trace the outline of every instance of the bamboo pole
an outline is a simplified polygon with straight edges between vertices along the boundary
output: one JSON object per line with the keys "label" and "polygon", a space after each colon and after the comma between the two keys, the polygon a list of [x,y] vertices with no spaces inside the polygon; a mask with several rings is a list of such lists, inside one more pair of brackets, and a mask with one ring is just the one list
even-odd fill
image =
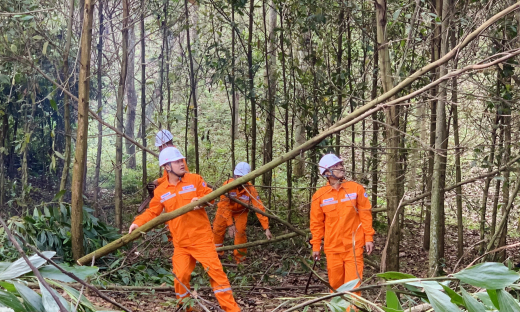
{"label": "bamboo pole", "polygon": [[285,234],[269,240],[269,239],[255,241],[242,244],[228,246],[220,247],[217,248],[217,251],[226,251],[238,249],[247,248],[262,245],[269,244],[285,240],[296,236],[300,234],[294,232],[293,233]]}

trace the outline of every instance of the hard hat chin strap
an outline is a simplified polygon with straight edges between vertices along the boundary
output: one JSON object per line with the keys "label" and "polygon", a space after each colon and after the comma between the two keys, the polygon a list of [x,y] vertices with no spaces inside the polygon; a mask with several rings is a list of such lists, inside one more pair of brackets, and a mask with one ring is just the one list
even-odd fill
{"label": "hard hat chin strap", "polygon": [[340,181],[341,182],[345,180],[345,178],[344,177],[340,178],[336,176],[333,172],[334,170],[327,168],[327,171],[330,172],[329,178],[330,177],[332,177]]}
{"label": "hard hat chin strap", "polygon": [[169,163],[171,170],[167,170],[169,169],[167,167],[166,170],[168,173],[171,173],[178,177],[179,180],[182,181],[182,179],[184,175],[185,174],[180,175],[175,172],[172,168],[173,168],[172,166],[172,162],[169,162]]}

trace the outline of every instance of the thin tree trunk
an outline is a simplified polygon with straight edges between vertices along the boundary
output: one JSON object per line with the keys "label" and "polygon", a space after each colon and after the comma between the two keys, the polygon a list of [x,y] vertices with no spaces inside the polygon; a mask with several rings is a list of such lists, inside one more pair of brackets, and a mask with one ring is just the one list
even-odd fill
{"label": "thin tree trunk", "polygon": [[[284,44],[285,39],[284,32],[284,24],[283,11],[280,20],[280,26],[281,30],[280,39],[280,45],[282,54],[282,68],[283,88],[284,92],[285,112],[284,124],[285,132],[285,151],[288,152],[291,148],[290,139],[291,141],[291,134],[289,128],[289,124],[291,124],[289,118],[289,111],[290,107],[289,102],[289,95],[287,87],[286,62],[286,57]],[[291,160],[287,160],[286,167],[287,193],[288,206],[287,221],[291,223],[292,207],[292,167]]]}
{"label": "thin tree trunk", "polygon": [[[116,123],[118,131],[123,132],[123,103],[125,92],[125,85],[127,74],[128,56],[128,41],[129,33],[128,28],[129,8],[129,4],[128,0],[122,0],[123,6],[122,35],[122,57],[120,73],[120,78],[118,88]],[[115,187],[115,223],[117,228],[122,232],[122,217],[123,209],[122,186],[122,161],[123,147],[122,136],[117,135],[116,140]]]}
{"label": "thin tree trunk", "polygon": [[[432,99],[430,109],[431,114],[430,123],[430,146],[431,148],[429,153],[428,166],[427,191],[432,193],[432,184],[434,168],[434,158],[436,126],[437,97],[438,91],[438,87],[431,88],[431,95]],[[432,62],[439,60],[441,41],[441,28],[435,20],[432,24],[434,29],[433,30],[431,57]],[[426,204],[426,212],[424,226],[423,249],[428,251],[430,250],[431,232],[431,195],[430,200]],[[442,0],[437,0],[431,4],[434,4],[433,13],[441,17],[442,5]],[[438,71],[434,69],[431,73],[432,77],[431,81],[438,79]]]}
{"label": "thin tree trunk", "polygon": [[[388,153],[387,157],[387,200],[388,222],[389,226],[388,237],[389,242],[385,262],[381,264],[384,271],[399,271],[399,255],[400,233],[400,226],[397,213],[399,205],[400,198],[398,197],[399,191],[398,183],[400,170],[399,161],[399,132],[395,129],[399,129],[399,107],[393,106],[385,110],[387,128],[386,133],[387,146],[391,148]],[[393,88],[389,50],[387,42],[386,25],[386,19],[387,5],[386,0],[376,0],[375,5],[377,29],[377,37],[380,69],[382,85],[385,92]]]}
{"label": "thin tree trunk", "polygon": [[[339,91],[338,94],[336,110],[335,115],[337,116],[337,120],[341,120],[341,115],[343,108],[343,92],[344,80],[341,75],[342,73],[343,40],[344,26],[344,18],[345,6],[343,5],[343,1],[339,1],[340,9],[338,20],[338,35],[337,50],[338,48],[337,57],[337,67],[336,80]],[[336,146],[335,153],[340,156],[341,134],[337,132],[335,140]],[[351,46],[349,42],[349,54]]]}
{"label": "thin tree trunk", "polygon": [[[256,109],[256,94],[254,88],[254,76],[253,65],[252,46],[254,19],[254,0],[250,0],[249,13],[248,41],[248,48],[247,52],[248,66],[249,93],[251,112],[251,168],[253,172],[256,168],[256,142],[257,138]],[[253,182],[254,185],[254,179]]]}
{"label": "thin tree trunk", "polygon": [[[70,100],[68,94],[65,93],[64,98],[64,113],[65,141],[64,164],[63,166],[60,184],[60,191],[66,189],[71,159],[71,137]],[[65,88],[69,89],[68,79],[69,75],[69,57],[72,33],[72,25],[74,13],[74,0],[69,0],[69,14],[67,24],[67,28],[66,45],[63,54],[63,75],[66,82]]]}
{"label": "thin tree trunk", "polygon": [[[429,251],[429,276],[437,276],[442,270],[441,262],[444,257],[444,195],[447,147],[446,118],[445,106],[446,100],[446,82],[442,82],[439,87],[439,100],[436,109],[436,131],[434,165],[432,184],[431,215],[430,241],[431,247]],[[440,58],[448,53],[448,33],[450,8],[450,4],[448,0],[442,1],[442,13],[441,38],[441,49]],[[444,64],[440,66],[439,77],[442,77],[447,74],[447,66]]]}
{"label": "thin tree trunk", "polygon": [[[455,156],[456,184],[460,183],[462,179],[461,166],[461,156],[462,150],[460,146],[458,114],[458,82],[456,76],[452,81],[452,103],[453,125],[454,134]],[[464,239],[463,234],[463,225],[462,186],[458,186],[455,190],[456,191],[457,221],[458,236],[457,243],[457,257],[460,258],[463,256]],[[456,46],[456,33],[453,28],[450,30],[451,38],[451,44],[452,48]],[[457,68],[457,63],[455,60],[454,68]],[[452,7],[455,1],[451,1]]]}
{"label": "thin tree trunk", "polygon": [[231,42],[232,48],[231,59],[232,65],[231,72],[231,94],[232,98],[231,109],[232,120],[231,125],[231,157],[232,171],[235,167],[235,151],[236,127],[238,119],[236,114],[237,110],[235,91],[235,29],[234,31],[235,24],[235,6],[232,2],[232,25],[231,32],[232,38]]}
{"label": "thin tree trunk", "polygon": [[[140,21],[141,39],[141,134],[143,146],[147,147],[146,132],[146,74],[145,41],[145,28],[144,24],[145,14],[145,0],[141,0],[141,17]],[[147,154],[145,150],[142,150],[142,184],[146,186],[147,180]],[[143,200],[148,196],[148,192],[145,188],[143,191]]]}
{"label": "thin tree trunk", "polygon": [[[265,41],[266,73],[268,106],[266,114],[266,128],[264,140],[263,161],[264,165],[270,162],[273,158],[274,120],[275,110],[274,105],[276,93],[276,47],[275,30],[277,22],[277,13],[274,7],[274,1],[269,1],[269,27],[267,27],[266,19],[267,19],[266,5],[265,0],[262,2],[263,8],[263,17],[264,31],[267,37]],[[267,171],[262,177],[262,183],[265,185],[271,185],[272,179],[272,171]],[[268,191],[270,199],[271,192],[271,188]]]}
{"label": "thin tree trunk", "polygon": [[[371,115],[372,121],[372,126],[373,128],[371,146],[372,146],[371,153],[371,179],[372,183],[371,192],[371,203],[374,209],[378,207],[378,182],[379,178],[378,171],[379,164],[378,157],[378,151],[377,149],[378,145],[379,123],[379,112],[376,112]],[[371,100],[374,100],[377,96],[378,68],[379,54],[379,50],[377,47],[374,52],[374,67],[372,77],[372,83]],[[377,39],[375,43],[374,41],[374,46],[377,46]],[[374,217],[376,216],[376,213],[373,213]]]}
{"label": "thin tree trunk", "polygon": [[81,50],[80,65],[78,97],[78,116],[75,155],[71,188],[71,238],[73,258],[76,260],[83,256],[84,252],[83,241],[83,227],[82,223],[83,215],[83,194],[84,168],[85,156],[87,152],[88,126],[89,95],[90,85],[90,64],[92,33],[93,11],[93,4],[91,0],[85,0],[84,9],[84,16],[81,40],[80,45]]}
{"label": "thin tree trunk", "polygon": [[[103,7],[103,0],[100,0],[98,8],[99,22],[99,39],[97,47],[98,51],[97,68],[97,110],[99,118],[103,118],[102,105],[102,69],[103,47],[104,24]],[[94,179],[94,215],[98,218],[100,214],[99,199],[99,191],[100,193],[99,182],[100,172],[102,151],[103,131],[103,127],[101,123],[98,123],[98,139],[97,146],[96,163]]]}
{"label": "thin tree trunk", "polygon": [[[2,151],[0,154],[0,208],[3,209],[5,198],[5,174],[6,172],[5,161],[4,159],[6,154]],[[0,146],[1,150],[6,148],[6,142],[8,138],[9,132],[9,116],[7,112],[5,112],[2,117],[2,126]],[[9,104],[9,99],[8,102]]]}
{"label": "thin tree trunk", "polygon": [[[348,48],[347,53],[347,76],[349,87],[349,101],[351,113],[355,110],[353,98],[354,94],[353,86],[352,69],[352,34],[350,25],[351,11],[349,8],[347,16],[348,21],[347,26]],[[356,136],[355,129],[355,125],[352,125],[351,130],[351,163],[352,179],[356,180],[356,170],[355,147],[355,140]]]}
{"label": "thin tree trunk", "polygon": [[163,10],[164,19],[162,22],[162,30],[163,38],[162,36],[161,55],[160,75],[159,90],[159,129],[162,129],[163,111],[163,101],[164,97],[163,93],[164,77],[165,50],[167,42],[167,29],[168,7],[169,1],[164,1]]}
{"label": "thin tree trunk", "polygon": [[[135,85],[135,55],[136,39],[134,26],[130,26],[129,30],[128,41],[129,52],[128,59],[128,65],[126,79],[126,87],[127,103],[125,133],[126,134],[133,139],[135,138],[134,130],[135,126],[136,111],[137,103],[137,95]],[[136,169],[135,145],[125,139],[126,148],[126,152],[129,158],[126,162],[126,167],[132,169]]]}
{"label": "thin tree trunk", "polygon": [[195,155],[196,173],[199,173],[200,168],[199,163],[199,153],[198,130],[198,110],[197,101],[196,84],[194,66],[194,62],[191,48],[190,33],[190,26],[188,6],[188,0],[184,0],[185,11],[185,15],[187,28],[186,32],[187,38],[187,46],[189,59],[190,71],[189,75],[190,79],[191,99],[193,106],[193,124],[192,128],[194,141]]}

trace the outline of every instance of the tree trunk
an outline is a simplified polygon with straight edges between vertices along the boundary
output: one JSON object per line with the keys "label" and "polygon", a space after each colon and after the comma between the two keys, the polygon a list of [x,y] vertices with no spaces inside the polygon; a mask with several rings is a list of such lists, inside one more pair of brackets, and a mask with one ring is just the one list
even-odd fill
{"label": "tree trunk", "polygon": [[91,0],[85,0],[84,9],[84,16],[81,40],[80,45],[81,50],[78,92],[78,116],[75,155],[71,188],[71,235],[72,251],[74,259],[76,260],[83,256],[84,251],[83,242],[83,227],[82,223],[83,215],[83,185],[85,169],[84,163],[87,150],[88,128],[89,94],[90,88],[90,64],[92,33],[93,11],[93,4]]}
{"label": "tree trunk", "polygon": [[[116,120],[117,129],[121,132],[123,131],[123,103],[125,92],[125,85],[127,74],[128,54],[128,39],[129,33],[128,28],[129,8],[129,4],[128,0],[122,0],[123,6],[122,35],[122,56],[119,85],[118,90]],[[117,135],[116,140],[115,187],[115,223],[117,228],[122,232],[122,213],[123,209],[122,186],[122,159],[123,149],[122,144],[123,144],[121,135]]]}
{"label": "tree trunk", "polygon": [[[274,106],[276,93],[276,45],[275,30],[277,22],[277,13],[275,9],[273,0],[269,2],[269,27],[267,27],[266,19],[267,19],[266,5],[265,0],[262,2],[263,8],[263,13],[264,33],[268,36],[265,41],[266,71],[267,92],[268,106],[266,110],[266,128],[264,140],[263,155],[263,164],[269,163],[273,158],[274,120],[275,110]],[[272,179],[272,171],[267,171],[262,177],[262,183],[265,185],[271,185]],[[271,189],[268,190],[270,196]]]}
{"label": "tree trunk", "polygon": [[[456,76],[452,81],[452,102],[453,126],[454,134],[455,156],[456,184],[460,183],[462,179],[461,166],[461,156],[462,150],[460,146],[458,114],[458,82]],[[456,191],[457,221],[458,236],[457,243],[457,257],[460,259],[463,255],[463,248],[464,244],[463,231],[462,190],[462,186],[458,186],[455,190]],[[450,31],[451,39],[451,44],[452,48],[456,46],[456,33],[453,29]],[[457,64],[455,61],[454,68],[457,68]]]}
{"label": "tree trunk", "polygon": [[[399,161],[399,132],[395,129],[399,129],[399,106],[392,106],[385,110],[386,123],[388,126],[386,132],[387,146],[390,148],[387,155],[387,200],[388,222],[389,226],[388,237],[389,242],[385,261],[382,265],[383,271],[399,271],[399,262],[400,226],[397,213],[400,199],[397,195],[400,193],[398,183],[400,170]],[[375,5],[377,28],[377,36],[379,59],[379,64],[383,89],[386,92],[393,88],[389,50],[387,42],[386,25],[386,19],[387,5],[386,0],[376,0]]]}
{"label": "tree trunk", "polygon": [[[135,55],[136,39],[134,26],[133,25],[128,28],[128,45],[129,49],[128,56],[128,65],[126,79],[127,110],[126,115],[125,133],[134,140],[135,136],[134,132],[135,126],[136,111],[137,105],[137,95],[135,85]],[[129,157],[126,163],[126,167],[134,170],[136,166],[135,145],[130,142],[131,141],[125,140],[126,148],[126,152]]]}
{"label": "tree trunk", "polygon": [[[103,5],[103,0],[100,0],[98,8],[99,22],[99,39],[97,47],[98,51],[97,68],[97,110],[99,118],[103,118],[102,105],[102,69],[103,47],[104,24]],[[94,187],[94,215],[98,218],[100,214],[99,199],[99,191],[100,193],[99,182],[100,172],[102,151],[103,131],[103,125],[100,123],[98,123],[98,136],[95,171],[93,187]]]}
{"label": "tree trunk", "polygon": [[[446,120],[445,103],[446,105],[446,82],[442,82],[439,87],[439,99],[436,109],[436,124],[435,145],[434,168],[432,180],[430,241],[429,260],[429,276],[436,276],[442,272],[442,263],[444,256],[444,196],[445,180],[447,145]],[[441,49],[440,57],[443,57],[448,51],[448,33],[450,8],[450,4],[448,0],[438,0],[437,4],[442,1]],[[440,65],[439,77],[442,77],[448,73],[446,64]]]}
{"label": "tree trunk", "polygon": [[[428,193],[432,191],[432,185],[434,166],[434,157],[436,126],[437,97],[438,91],[438,87],[431,88],[431,95],[432,99],[430,109],[431,114],[430,123],[430,149],[428,161],[428,168],[427,189]],[[433,23],[432,21],[433,28],[433,32],[431,56],[431,59],[433,63],[439,59],[441,40],[441,28],[435,20]],[[426,205],[426,213],[424,225],[423,250],[430,250],[431,232],[431,195],[430,200]],[[433,4],[433,13],[440,17],[442,14],[442,0],[436,0]],[[438,79],[438,71],[434,69],[431,73],[431,81]]]}
{"label": "tree trunk", "polygon": [[[257,126],[256,121],[257,116],[256,111],[256,95],[254,87],[254,74],[253,65],[252,46],[254,19],[254,0],[250,0],[249,15],[248,40],[248,52],[247,50],[248,68],[249,93],[251,112],[251,168],[253,172],[256,168],[256,156]],[[254,179],[253,182],[254,185]]]}
{"label": "tree trunk", "polygon": [[235,144],[237,129],[237,120],[238,122],[237,113],[237,103],[235,94],[236,90],[235,89],[235,40],[236,42],[235,35],[235,6],[232,2],[232,18],[231,37],[232,35],[231,42],[231,60],[232,64],[231,73],[231,94],[232,98],[231,109],[231,115],[232,120],[231,125],[231,158],[232,170],[234,170],[236,164],[235,161]]}
{"label": "tree trunk", "polygon": [[[200,169],[199,158],[199,152],[198,129],[198,116],[197,93],[197,84],[195,72],[195,67],[193,58],[192,51],[190,36],[191,22],[190,24],[188,5],[188,0],[184,0],[185,12],[185,16],[187,28],[186,32],[187,38],[187,45],[189,61],[190,70],[189,74],[190,82],[190,95],[192,106],[193,113],[192,134],[194,144],[194,148],[195,170],[198,174]],[[196,30],[193,29],[195,34]]]}
{"label": "tree trunk", "polygon": [[[141,17],[140,21],[141,39],[141,134],[143,146],[147,147],[146,132],[146,116],[147,118],[146,109],[146,76],[145,39],[145,28],[144,24],[145,16],[145,0],[141,0]],[[142,168],[143,172],[142,177],[142,184],[143,186],[147,184],[147,154],[145,150],[142,150]],[[143,201],[148,195],[147,189],[143,189],[143,196],[142,194]]]}
{"label": "tree trunk", "polygon": [[[379,162],[378,157],[378,145],[379,123],[379,112],[376,112],[371,115],[373,128],[371,146],[371,180],[372,184],[371,191],[371,203],[373,208],[378,208],[378,182],[379,178],[378,171]],[[374,100],[377,96],[378,71],[378,67],[379,49],[377,48],[374,51],[374,67],[372,75],[372,84],[371,99]],[[373,45],[377,47],[377,39]],[[376,214],[377,213],[373,213],[375,218]]]}
{"label": "tree trunk", "polygon": [[[342,67],[343,45],[343,37],[345,21],[344,19],[345,7],[342,1],[339,1],[340,9],[338,19],[338,35],[337,50],[338,48],[337,57],[337,65],[336,82],[338,86],[339,91],[338,92],[337,102],[335,115],[337,120],[341,120],[341,115],[343,108],[343,92],[344,80],[341,75],[342,73]],[[335,153],[340,156],[341,134],[337,133],[335,138],[335,142],[336,146]],[[349,42],[349,54],[351,46]]]}
{"label": "tree trunk", "polygon": [[[65,140],[64,163],[62,171],[61,179],[60,184],[60,191],[66,189],[71,159],[71,130],[70,107],[70,100],[68,94],[65,93],[64,98],[64,120]],[[69,0],[69,15],[67,23],[67,30],[66,45],[63,54],[63,76],[66,81],[65,88],[69,89],[69,60],[68,62],[69,57],[72,33],[72,25],[74,14],[74,0]],[[81,7],[80,11],[83,9]]]}

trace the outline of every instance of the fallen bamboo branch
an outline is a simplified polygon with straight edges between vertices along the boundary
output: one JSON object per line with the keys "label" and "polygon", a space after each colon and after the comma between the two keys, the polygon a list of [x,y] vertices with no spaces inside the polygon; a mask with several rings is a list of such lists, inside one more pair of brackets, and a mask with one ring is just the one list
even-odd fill
{"label": "fallen bamboo branch", "polygon": [[290,151],[276,158],[259,168],[225,185],[196,201],[182,207],[172,212],[162,214],[130,233],[79,259],[78,263],[82,265],[89,263],[94,257],[99,258],[137,239],[141,234],[154,228],[158,225],[164,223],[188,212],[192,211],[195,207],[211,201],[237,187],[252,180],[257,177],[298,156],[303,152],[317,145],[324,139],[333,134],[338,132],[363,119],[372,113],[381,109],[383,107],[375,107],[379,104],[391,98],[404,88],[412,83],[424,74],[429,72],[434,69],[447,62],[458,54],[461,49],[465,47],[473,40],[489,27],[506,15],[516,10],[520,7],[520,1],[496,14],[472,32],[467,35],[465,39],[443,57],[436,61],[422,68],[411,75],[396,86],[370,102],[358,108],[329,128]]}
{"label": "fallen bamboo branch", "polygon": [[236,245],[219,247],[218,246],[217,251],[226,251],[244,248],[247,248],[257,246],[274,243],[277,242],[285,240],[296,236],[300,234],[294,232],[289,234],[281,235],[270,240],[268,239],[255,241]]}
{"label": "fallen bamboo branch", "polygon": [[[133,286],[111,285],[106,285],[101,287],[100,291],[115,291],[113,292],[122,291],[175,291],[174,286]],[[276,286],[272,287],[268,286],[257,286],[256,289],[261,289],[278,291],[297,290],[303,290],[306,286]],[[242,286],[238,285],[232,285],[233,289],[251,289],[255,286],[246,285]],[[82,284],[76,283],[71,283],[66,285],[78,289],[82,287]],[[36,289],[39,288],[38,283],[29,283],[26,285],[30,288]],[[196,289],[201,290],[212,290],[212,287],[208,286],[201,286]],[[321,285],[310,285],[309,288],[324,288],[324,286],[320,284]]]}
{"label": "fallen bamboo branch", "polygon": [[227,196],[230,200],[241,205],[250,210],[267,217],[270,219],[275,220],[280,223],[284,224],[286,226],[294,232],[297,233],[302,236],[306,237],[308,234],[305,232],[295,227],[295,226],[288,222],[278,217],[263,211],[251,205],[249,205],[233,197],[229,196]]}

